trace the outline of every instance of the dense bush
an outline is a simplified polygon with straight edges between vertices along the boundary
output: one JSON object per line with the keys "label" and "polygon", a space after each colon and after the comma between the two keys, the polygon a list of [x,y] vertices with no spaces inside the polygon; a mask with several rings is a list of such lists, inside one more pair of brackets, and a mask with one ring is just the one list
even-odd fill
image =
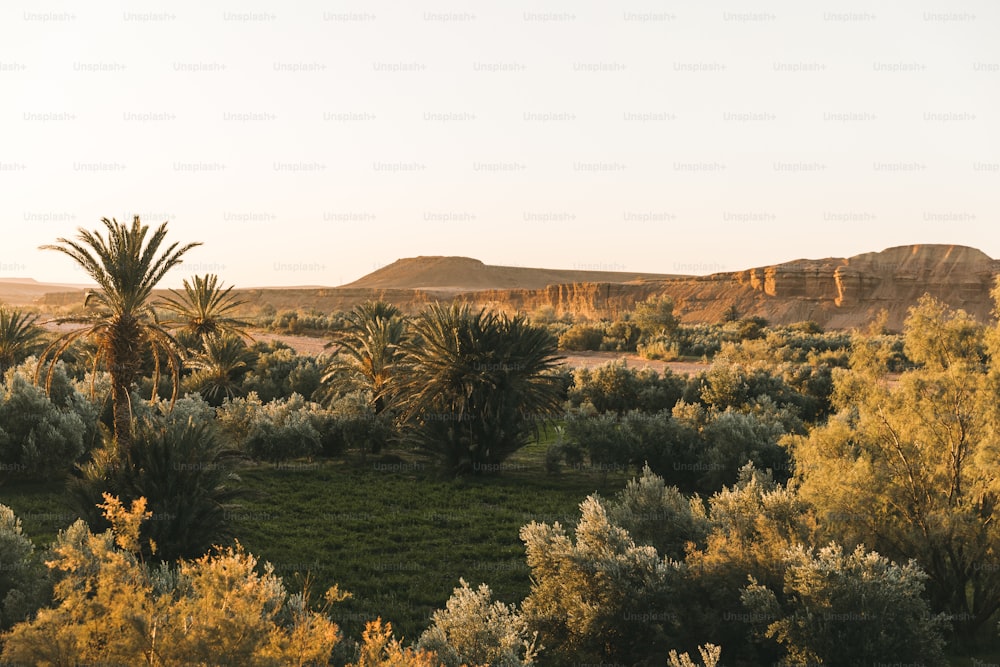
{"label": "dense bush", "polygon": [[838,545],[831,545],[815,553],[800,547],[787,552],[783,589],[777,592],[754,582],[744,590],[742,597],[745,606],[754,619],[774,619],[758,623],[763,635],[777,641],[787,652],[786,662],[790,664],[818,664],[848,667],[861,664],[905,664],[944,665],[942,628],[947,624],[941,617],[932,617],[926,600],[921,597],[927,575],[913,562],[901,567],[860,546],[846,556]]}
{"label": "dense bush", "polygon": [[790,463],[787,451],[778,441],[799,423],[794,416],[778,409],[766,399],[749,412],[708,410],[687,403],[678,403],[673,413],[665,410],[654,414],[633,411],[621,416],[610,412],[599,414],[569,414],[566,423],[567,440],[587,453],[591,466],[604,469],[633,469],[639,472],[645,464],[656,474],[685,491],[714,491],[735,482],[742,466],[751,461],[760,469],[769,469],[782,481],[790,476]]}
{"label": "dense bush", "polygon": [[[95,664],[141,665],[220,664],[259,665],[326,664],[340,637],[337,628],[324,611],[310,610],[307,595],[290,595],[268,564],[259,571],[257,560],[239,546],[170,567],[150,568],[141,560],[141,522],[150,517],[141,498],[128,509],[109,495],[101,506],[112,529],[96,535],[80,520],[58,535],[48,566],[56,576],[54,605],[15,627],[7,637],[1,658],[8,663],[43,665]],[[327,593],[328,603],[340,599],[337,590]]]}
{"label": "dense bush", "polygon": [[57,365],[52,375],[51,395],[46,395],[44,387],[33,383],[35,363],[31,358],[22,365],[8,370],[0,387],[0,462],[2,470],[30,476],[54,477],[69,471],[74,463],[82,457],[94,437],[98,408],[72,387],[61,364]]}
{"label": "dense bush", "polygon": [[761,400],[766,398],[780,408],[787,406],[794,408],[800,415],[812,406],[810,399],[789,386],[780,375],[775,375],[768,369],[759,365],[748,366],[723,359],[713,364],[710,370],[693,379],[700,387],[699,398],[705,405],[720,411],[730,408],[746,411]]}
{"label": "dense bush", "polygon": [[671,297],[662,296],[652,296],[641,302],[637,303],[631,317],[641,332],[642,340],[648,340],[659,337],[670,338],[678,328],[679,322],[674,313],[674,304]]}
{"label": "dense bush", "polygon": [[[340,312],[325,314],[313,309],[307,312],[303,312],[296,310],[284,310],[279,313],[266,313],[261,316],[259,323],[263,328],[282,333],[295,334],[312,334],[332,332],[340,330],[345,325],[345,314]],[[273,307],[269,310],[273,311]]]}
{"label": "dense bush", "polygon": [[809,506],[791,489],[775,483],[770,475],[747,465],[741,472],[737,483],[714,494],[708,499],[708,533],[703,545],[688,552],[684,580],[678,593],[679,603],[685,607],[684,645],[692,647],[709,640],[725,646],[730,659],[741,665],[776,664],[783,652],[771,642],[761,643],[754,641],[754,618],[742,608],[741,592],[750,577],[776,591],[783,585],[785,568],[784,555],[788,548],[809,543],[811,536]]}
{"label": "dense bush", "polygon": [[651,414],[634,411],[621,416],[609,412],[597,415],[570,415],[566,422],[567,443],[577,446],[587,453],[590,466],[604,471],[633,469],[639,471],[646,465],[672,483],[690,491],[699,489],[698,476],[692,473],[700,467],[696,464],[702,454],[697,432],[672,418],[668,411]]}
{"label": "dense bush", "polygon": [[51,584],[41,558],[36,554],[34,544],[23,534],[20,520],[9,507],[0,504],[0,630],[8,630],[13,625],[25,619],[46,603],[49,599]]}
{"label": "dense bush", "polygon": [[247,397],[227,400],[217,410],[217,418],[222,433],[230,445],[255,459],[273,461],[315,456],[323,450],[323,434],[328,432],[328,425],[333,416],[319,404],[308,402],[300,395],[294,394],[288,399],[262,402],[255,392],[251,392]]}
{"label": "dense bush", "polygon": [[702,548],[709,529],[705,506],[697,496],[688,499],[675,487],[669,486],[647,466],[643,468],[641,476],[630,480],[623,491],[607,504],[607,514],[610,522],[627,530],[636,544],[653,546],[660,555],[677,560],[683,559],[689,544]]}
{"label": "dense bush", "polygon": [[353,392],[344,395],[332,402],[317,426],[320,431],[323,456],[332,456],[351,451],[357,451],[363,464],[368,454],[378,454],[385,445],[396,438],[398,434],[394,420],[395,412],[391,410],[376,414],[373,409],[373,403],[368,392]]}
{"label": "dense bush", "polygon": [[662,660],[671,645],[679,619],[679,608],[673,606],[672,585],[679,575],[676,565],[660,557],[652,546],[637,546],[626,531],[610,523],[601,501],[593,496],[581,503],[581,517],[575,531],[575,541],[560,524],[531,523],[521,529],[521,537],[525,544],[532,583],[530,595],[523,602],[522,609],[529,631],[538,631],[547,664],[564,665],[605,662],[631,664],[650,659]]}
{"label": "dense bush", "polygon": [[593,369],[580,368],[573,371],[573,383],[566,394],[571,407],[578,407],[587,402],[599,413],[611,411],[622,414],[628,411],[656,412],[671,409],[684,394],[686,381],[683,377],[667,371],[661,374],[649,368],[637,369],[627,366],[624,361],[608,363]]}
{"label": "dense bush", "polygon": [[133,414],[138,421],[151,420],[161,424],[178,425],[183,426],[190,421],[198,425],[211,424],[215,417],[216,411],[199,393],[185,395],[178,399],[172,404],[168,401],[160,400],[153,402],[145,400],[134,394],[132,398]]}
{"label": "dense bush", "polygon": [[702,485],[710,489],[716,489],[736,482],[740,468],[748,462],[752,462],[757,469],[776,471],[775,477],[781,480],[787,479],[789,470],[789,458],[786,449],[778,443],[786,432],[784,426],[768,414],[741,413],[728,408],[722,412],[713,413],[701,434],[704,454],[700,461],[703,472]]}
{"label": "dense bush", "polygon": [[193,419],[183,423],[167,420],[146,420],[136,425],[133,443],[126,449],[120,448],[107,433],[103,446],[92,451],[91,460],[80,467],[80,476],[71,480],[70,490],[81,516],[96,528],[106,528],[102,512],[95,509],[106,492],[130,502],[140,498],[147,498],[152,517],[143,526],[143,538],[154,541],[155,549],[144,546],[145,556],[163,560],[200,555],[229,535],[228,513],[234,500],[241,495],[231,464],[232,455],[221,446],[211,422],[198,424]]}
{"label": "dense bush", "polygon": [[538,652],[537,637],[528,631],[526,623],[514,605],[508,605],[493,600],[490,588],[484,584],[474,591],[464,580],[460,580],[460,586],[454,590],[444,609],[433,613],[431,626],[421,636],[418,643],[419,648],[435,652],[445,667],[461,667],[465,665],[489,665],[493,667],[531,667]]}
{"label": "dense bush", "polygon": [[603,322],[603,334],[601,344],[599,349],[604,351],[625,352],[635,352],[637,343],[641,335],[641,329],[636,323],[626,320],[615,320],[608,322]]}
{"label": "dense bush", "polygon": [[259,343],[252,348],[258,355],[254,368],[244,376],[242,383],[242,392],[246,394],[253,392],[265,403],[278,399],[285,399],[296,393],[310,400],[321,384],[322,368],[315,358],[305,355],[299,355],[289,347],[281,345],[270,345]]}
{"label": "dense bush", "polygon": [[596,351],[601,349],[601,345],[604,338],[604,333],[602,328],[596,326],[580,323],[582,324],[576,324],[558,336],[558,347],[561,350],[574,351]]}

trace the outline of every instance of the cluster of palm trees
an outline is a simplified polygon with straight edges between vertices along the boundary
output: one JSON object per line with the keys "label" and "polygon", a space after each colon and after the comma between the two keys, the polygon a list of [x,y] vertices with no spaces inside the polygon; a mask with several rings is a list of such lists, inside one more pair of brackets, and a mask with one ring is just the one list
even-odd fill
{"label": "cluster of palm trees", "polygon": [[[104,217],[105,233],[80,229],[77,239],[58,238],[58,243],[42,247],[69,255],[98,286],[87,294],[84,305],[87,311],[82,315],[56,319],[56,323],[78,325],[73,330],[56,338],[40,352],[36,376],[44,376],[48,388],[55,364],[76,342],[86,340],[92,347],[90,361],[94,371],[104,368],[110,375],[114,441],[121,451],[127,451],[135,433],[130,393],[151,364],[154,395],[163,371],[168,371],[171,382],[171,404],[178,397],[183,363],[207,374],[203,379],[209,394],[226,391],[227,382],[213,383],[211,360],[220,357],[244,337],[247,324],[232,315],[242,303],[231,293],[232,287],[224,289],[215,275],[195,276],[192,281],[184,280],[184,292],[171,290],[172,296],[153,301],[153,290],[168,271],[181,263],[183,255],[201,243],[165,245],[166,222],[152,230],[136,216],[130,226]],[[156,307],[173,313],[174,319],[160,321]],[[244,347],[239,351],[244,366],[253,361]]]}
{"label": "cluster of palm trees", "polygon": [[[526,442],[539,423],[559,411],[560,383],[553,372],[558,362],[555,339],[520,316],[510,316],[459,305],[433,305],[410,320],[393,305],[371,301],[357,307],[347,316],[347,325],[332,344],[334,351],[323,376],[326,401],[352,391],[366,392],[374,416],[393,420],[413,443],[440,456],[448,468],[456,472],[488,470]],[[130,225],[103,218],[104,230],[80,230],[76,239],[59,238],[57,244],[42,246],[71,257],[98,286],[85,297],[86,313],[55,321],[78,326],[49,343],[40,353],[36,377],[50,383],[55,362],[78,342],[87,340],[92,351],[89,363],[110,373],[113,439],[118,452],[126,453],[135,435],[130,395],[142,376],[151,376],[155,398],[162,374],[169,375],[171,404],[177,399],[183,367],[193,370],[188,385],[214,405],[239,394],[241,377],[253,367],[255,355],[246,345],[248,324],[235,316],[242,303],[215,275],[196,276],[168,296],[153,300],[153,290],[168,271],[181,263],[183,255],[200,244],[166,244],[166,222],[153,229],[135,217]],[[41,347],[43,334],[33,315],[0,309],[0,371]],[[170,312],[170,319],[159,319],[158,310]]]}
{"label": "cluster of palm trees", "polygon": [[359,305],[348,316],[348,325],[336,338],[337,351],[323,378],[329,397],[351,390],[364,390],[370,398],[371,411],[377,416],[390,416],[405,439],[434,456],[452,473],[496,472],[504,459],[525,444],[541,423],[559,412],[561,392],[558,376],[553,372],[561,359],[556,354],[556,341],[545,330],[530,325],[523,316],[512,316],[458,304],[433,304],[412,319],[405,318],[396,307],[378,301]]}

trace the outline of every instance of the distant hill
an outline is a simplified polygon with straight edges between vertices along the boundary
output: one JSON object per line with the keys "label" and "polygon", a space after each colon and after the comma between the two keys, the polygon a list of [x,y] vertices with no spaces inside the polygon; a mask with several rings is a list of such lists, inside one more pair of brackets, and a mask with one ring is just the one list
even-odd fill
{"label": "distant hill", "polygon": [[22,306],[32,304],[38,299],[49,293],[68,290],[79,293],[81,299],[86,286],[81,284],[42,283],[30,278],[0,278],[0,303]]}
{"label": "distant hill", "polygon": [[446,293],[454,293],[483,290],[512,289],[542,289],[549,285],[591,282],[624,283],[646,280],[660,280],[677,276],[662,274],[634,273],[610,271],[568,270],[515,267],[487,265],[478,260],[465,257],[431,256],[420,256],[398,260],[342,287],[345,288],[386,289],[418,289]]}
{"label": "distant hill", "polygon": [[[891,327],[900,328],[909,308],[927,291],[955,308],[962,308],[984,321],[990,319],[993,306],[990,292],[1000,271],[1000,263],[979,250],[962,245],[905,245],[847,258],[801,259],[775,265],[704,276],[689,276],[491,266],[467,257],[419,257],[400,260],[345,286],[334,288],[268,288],[235,290],[256,307],[269,305],[277,310],[313,308],[323,312],[346,310],[367,299],[384,299],[411,313],[436,300],[454,300],[513,311],[533,312],[548,307],[558,315],[569,313],[595,318],[616,317],[651,295],[672,296],[683,323],[719,322],[733,306],[741,316],[760,316],[778,325],[811,319],[827,329],[847,329],[864,326],[886,309]],[[37,302],[44,306],[71,305],[82,301],[82,291],[46,295]]]}

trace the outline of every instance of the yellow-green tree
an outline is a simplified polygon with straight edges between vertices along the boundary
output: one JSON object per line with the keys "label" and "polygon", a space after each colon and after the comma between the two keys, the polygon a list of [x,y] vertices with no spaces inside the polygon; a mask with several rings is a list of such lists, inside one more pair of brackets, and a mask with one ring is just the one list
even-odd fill
{"label": "yellow-green tree", "polygon": [[834,403],[839,413],[805,437],[791,438],[801,496],[816,507],[823,538],[836,539],[848,549],[862,543],[899,562],[915,558],[930,576],[928,589],[934,609],[948,612],[959,636],[970,637],[1000,609],[1000,567],[994,566],[1000,553],[999,499],[1000,495],[1000,357],[987,362],[987,328],[961,310],[953,311],[935,299],[924,297],[911,311],[905,325],[905,352],[916,367],[896,377],[888,374],[889,351],[875,339],[861,337],[855,343],[850,369],[837,375]]}

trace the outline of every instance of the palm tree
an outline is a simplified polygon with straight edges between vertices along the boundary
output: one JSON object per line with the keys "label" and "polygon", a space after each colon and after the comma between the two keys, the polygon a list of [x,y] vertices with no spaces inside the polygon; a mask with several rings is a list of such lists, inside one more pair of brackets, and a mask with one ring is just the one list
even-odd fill
{"label": "palm tree", "polygon": [[404,337],[406,323],[397,307],[381,301],[369,301],[355,307],[347,316],[348,325],[339,334],[332,344],[339,346],[336,354],[325,370],[321,381],[328,386],[328,394],[331,398],[340,392],[360,389],[370,392],[372,410],[376,415],[381,414],[391,402],[394,374],[397,365],[404,355],[401,346]]}
{"label": "palm tree", "polygon": [[191,389],[200,393],[207,402],[216,407],[222,404],[225,398],[233,398],[243,394],[241,383],[243,377],[252,367],[256,356],[239,337],[231,334],[214,334],[203,337],[203,348],[189,360],[188,365],[195,370],[188,382]]}
{"label": "palm tree", "polygon": [[[91,460],[80,467],[80,475],[71,479],[69,486],[70,497],[82,517],[95,529],[106,527],[107,522],[95,506],[106,492],[119,497],[125,505],[141,497],[146,498],[156,520],[144,522],[142,527],[143,545],[151,538],[156,545],[155,559],[164,561],[198,557],[230,536],[229,518],[235,500],[246,495],[232,466],[238,454],[225,448],[212,424],[196,424],[190,420],[183,423],[172,422],[158,423],[143,421],[137,425],[135,438],[130,448],[123,453],[110,438],[93,451]],[[144,558],[154,557],[144,546]]]}
{"label": "palm tree", "polygon": [[104,217],[101,221],[106,229],[106,237],[101,237],[101,230],[78,230],[78,240],[58,239],[59,245],[43,245],[42,249],[55,250],[72,258],[97,283],[98,289],[87,294],[85,306],[96,306],[92,313],[82,316],[56,319],[57,323],[70,323],[84,325],[54,340],[41,354],[37,374],[48,363],[46,386],[50,386],[55,361],[76,341],[87,337],[96,343],[95,367],[102,363],[110,375],[115,443],[124,451],[128,449],[132,436],[132,413],[129,394],[140,374],[144,350],[150,350],[154,361],[153,388],[158,386],[160,370],[164,360],[169,369],[173,382],[172,400],[176,398],[180,378],[181,360],[179,345],[164,326],[157,321],[150,299],[155,286],[170,269],[181,263],[181,256],[201,243],[190,243],[179,248],[177,242],[161,250],[167,231],[165,222],[149,235],[150,227],[141,223],[136,215],[131,226]]}
{"label": "palm tree", "polygon": [[499,471],[502,460],[526,444],[542,422],[559,413],[561,394],[559,378],[552,373],[561,359],[556,353],[556,341],[546,330],[530,325],[522,315],[513,317],[484,310],[472,312],[467,304],[447,307],[435,304],[422,313],[413,324],[414,335],[406,345],[406,380],[402,389],[406,404],[406,417],[413,427],[413,437],[421,447],[439,456],[450,470],[457,473]]}
{"label": "palm tree", "polygon": [[36,324],[39,316],[26,313],[22,309],[0,307],[0,378],[10,368],[21,362],[41,347],[44,334],[44,330]]}
{"label": "palm tree", "polygon": [[186,337],[200,341],[207,336],[230,334],[235,336],[249,338],[245,331],[249,323],[233,316],[235,310],[247,302],[231,293],[233,286],[223,289],[216,274],[207,274],[203,277],[195,275],[190,283],[186,278],[183,282],[184,293],[171,289],[172,296],[163,297],[157,305],[175,314],[178,318],[172,323],[178,325],[180,332]]}

